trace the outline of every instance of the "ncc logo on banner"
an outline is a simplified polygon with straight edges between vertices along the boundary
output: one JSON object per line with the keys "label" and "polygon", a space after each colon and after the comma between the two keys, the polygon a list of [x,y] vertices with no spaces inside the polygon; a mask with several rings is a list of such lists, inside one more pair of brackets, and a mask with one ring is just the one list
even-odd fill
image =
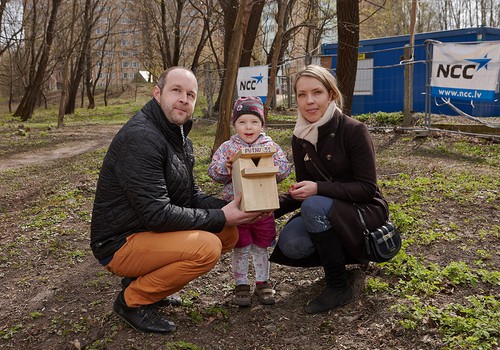
{"label": "ncc logo on banner", "polygon": [[252,96],[257,96],[265,103],[267,94],[268,86],[268,66],[264,66],[242,67],[238,69],[237,85],[238,97]]}
{"label": "ncc logo on banner", "polygon": [[500,66],[500,43],[494,42],[492,43],[468,44],[444,43],[434,44],[433,49],[431,87],[431,95],[445,98],[467,100],[486,100],[490,101],[495,99],[495,93],[498,93],[498,86]]}

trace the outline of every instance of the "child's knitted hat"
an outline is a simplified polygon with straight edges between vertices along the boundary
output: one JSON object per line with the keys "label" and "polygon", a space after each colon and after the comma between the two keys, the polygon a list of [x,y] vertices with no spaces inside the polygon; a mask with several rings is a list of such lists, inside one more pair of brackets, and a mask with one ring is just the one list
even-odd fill
{"label": "child's knitted hat", "polygon": [[238,98],[234,104],[233,108],[232,123],[234,124],[238,118],[242,115],[247,114],[251,114],[257,116],[261,121],[264,126],[264,105],[259,97],[254,97],[248,96],[250,97],[242,97]]}

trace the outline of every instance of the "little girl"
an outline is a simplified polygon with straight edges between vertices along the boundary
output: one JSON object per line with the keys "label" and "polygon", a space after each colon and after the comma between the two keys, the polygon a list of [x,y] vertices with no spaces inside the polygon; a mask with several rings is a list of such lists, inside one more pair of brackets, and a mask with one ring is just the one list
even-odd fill
{"label": "little girl", "polygon": [[[280,168],[276,176],[278,182],[283,180],[290,174],[291,169],[286,156],[280,147],[268,136],[263,132],[264,122],[264,107],[259,97],[241,97],[235,103],[233,108],[232,123],[235,128],[236,132],[230,139],[222,144],[213,155],[208,171],[209,176],[217,182],[225,184],[223,191],[223,198],[228,201],[232,201],[234,194],[231,173],[232,165],[230,160],[233,154],[243,147],[251,147],[274,146],[277,151],[273,156],[274,164]],[[251,290],[248,278],[248,261],[251,252],[254,267],[256,284],[254,292],[261,304],[270,305],[275,304],[275,292],[269,282],[269,265],[267,248],[273,244],[276,234],[274,215],[270,215],[252,224],[238,225],[239,239],[233,251],[232,265],[235,282],[235,303],[240,306],[251,306]]]}

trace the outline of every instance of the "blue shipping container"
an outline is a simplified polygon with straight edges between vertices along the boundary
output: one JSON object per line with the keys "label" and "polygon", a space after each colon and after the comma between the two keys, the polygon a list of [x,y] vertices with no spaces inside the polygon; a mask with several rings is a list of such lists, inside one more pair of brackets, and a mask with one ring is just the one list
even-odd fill
{"label": "blue shipping container", "polygon": [[[358,73],[352,109],[354,115],[379,111],[390,112],[404,111],[404,65],[398,64],[403,60],[404,52],[404,46],[409,44],[409,35],[363,40],[359,42],[358,57]],[[442,42],[468,43],[486,41],[500,41],[500,28],[483,27],[471,28],[436,32],[420,33],[415,35],[414,57],[415,55],[413,94],[413,112],[425,112],[425,95],[426,73],[425,63],[426,57],[424,41],[429,40],[436,40]],[[480,117],[500,116],[500,95],[497,91],[494,102],[476,102],[452,100],[453,104],[469,115]],[[335,70],[337,64],[338,44],[323,44],[322,48],[323,62],[326,55],[331,57],[331,69]],[[458,114],[440,100],[432,98],[431,114],[457,115]]]}

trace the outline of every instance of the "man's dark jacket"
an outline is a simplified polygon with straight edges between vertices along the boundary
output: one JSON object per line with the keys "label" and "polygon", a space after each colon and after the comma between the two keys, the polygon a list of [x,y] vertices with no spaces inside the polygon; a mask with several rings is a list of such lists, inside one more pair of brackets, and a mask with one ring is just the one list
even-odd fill
{"label": "man's dark jacket", "polygon": [[192,142],[187,136],[192,126],[191,119],[181,127],[168,121],[156,100],[151,99],[131,120],[127,122],[114,138],[104,159],[97,186],[92,216],[91,231],[91,245],[94,255],[98,260],[109,259],[125,242],[126,236],[143,231],[164,232],[199,229],[215,233],[222,231],[225,223],[224,213],[220,209],[226,202],[202,193],[196,185],[193,172],[194,158]]}

